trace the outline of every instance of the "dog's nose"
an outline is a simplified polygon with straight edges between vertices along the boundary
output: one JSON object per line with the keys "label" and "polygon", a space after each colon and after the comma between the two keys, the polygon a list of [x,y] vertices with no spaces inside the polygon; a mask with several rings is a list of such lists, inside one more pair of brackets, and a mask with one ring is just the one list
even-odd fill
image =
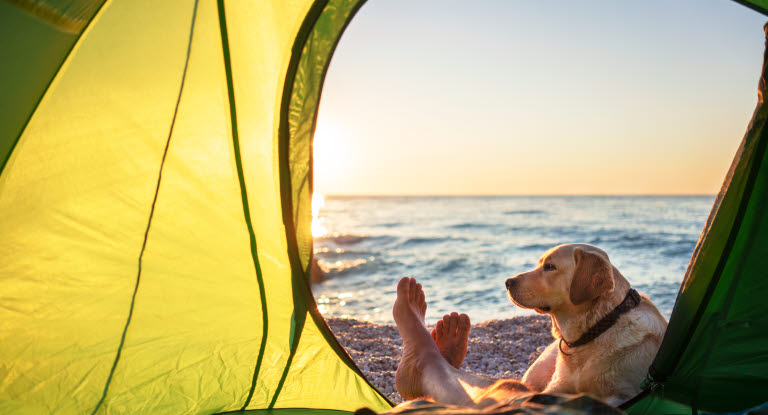
{"label": "dog's nose", "polygon": [[510,278],[506,280],[505,284],[507,289],[512,289],[512,288],[516,283],[516,279],[514,278]]}

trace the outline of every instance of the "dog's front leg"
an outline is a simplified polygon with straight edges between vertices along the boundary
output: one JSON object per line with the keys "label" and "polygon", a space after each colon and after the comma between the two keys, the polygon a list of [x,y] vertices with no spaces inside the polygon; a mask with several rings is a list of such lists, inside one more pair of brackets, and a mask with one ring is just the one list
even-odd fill
{"label": "dog's front leg", "polygon": [[550,383],[556,368],[557,355],[558,353],[557,342],[552,342],[541,354],[528,369],[522,379],[522,381],[527,387],[533,391],[540,392],[546,389]]}
{"label": "dog's front leg", "polygon": [[555,357],[556,365],[549,383],[541,393],[562,394],[580,393],[574,382],[577,381],[578,376],[575,375],[569,363],[574,363],[572,362],[567,362],[559,352],[559,346],[558,342],[553,343],[554,352],[552,352]]}

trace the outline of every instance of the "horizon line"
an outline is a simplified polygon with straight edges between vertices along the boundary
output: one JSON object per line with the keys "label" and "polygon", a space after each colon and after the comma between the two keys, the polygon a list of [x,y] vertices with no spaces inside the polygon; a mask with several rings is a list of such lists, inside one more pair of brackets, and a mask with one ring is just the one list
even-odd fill
{"label": "horizon line", "polygon": [[374,194],[366,193],[325,193],[314,191],[313,194],[320,194],[324,197],[422,197],[666,197],[680,197],[684,196],[689,197],[716,197],[719,193],[618,193],[596,193],[592,194],[588,193],[580,194],[575,193],[549,194],[459,194],[438,193],[432,194],[426,193],[422,194],[412,193],[401,194],[389,193]]}

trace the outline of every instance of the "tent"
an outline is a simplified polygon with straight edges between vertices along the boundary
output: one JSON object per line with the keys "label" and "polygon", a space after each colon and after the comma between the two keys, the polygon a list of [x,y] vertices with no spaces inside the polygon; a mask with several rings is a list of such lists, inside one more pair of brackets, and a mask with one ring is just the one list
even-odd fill
{"label": "tent", "polygon": [[[369,383],[331,333],[316,309],[308,281],[311,258],[312,137],[324,75],[340,35],[365,0],[6,0],[1,2],[0,128],[0,413],[26,414],[185,413],[262,412],[272,414],[330,414],[366,407],[378,412],[390,408],[390,402]],[[763,73],[759,105],[688,269],[663,345],[650,371],[645,392],[625,405],[629,413],[681,413],[740,410],[768,400],[768,317],[760,310],[767,290],[768,226],[764,217],[768,199],[764,94],[767,85]],[[768,0],[740,2],[768,15]]]}

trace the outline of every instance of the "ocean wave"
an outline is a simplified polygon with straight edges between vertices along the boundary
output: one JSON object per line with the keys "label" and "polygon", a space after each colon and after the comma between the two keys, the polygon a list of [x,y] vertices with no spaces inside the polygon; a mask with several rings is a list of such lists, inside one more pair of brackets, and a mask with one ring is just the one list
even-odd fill
{"label": "ocean wave", "polygon": [[633,234],[622,234],[614,237],[606,237],[606,235],[602,235],[591,238],[588,243],[594,245],[602,244],[603,245],[609,245],[615,248],[626,249],[651,248],[656,246],[663,242],[647,235]]}
{"label": "ocean wave", "polygon": [[369,235],[347,234],[332,234],[324,236],[315,239],[315,243],[317,243],[321,246],[326,246],[329,244],[334,244],[330,246],[346,246],[367,243],[374,243],[383,245],[394,241],[398,238],[392,236],[384,235],[371,236]]}
{"label": "ocean wave", "polygon": [[467,262],[466,258],[457,258],[441,264],[435,269],[439,272],[444,273],[448,273],[459,270],[465,267]]}
{"label": "ocean wave", "polygon": [[[408,268],[405,263],[395,260],[386,260],[381,257],[367,257],[365,258],[359,258],[340,260],[325,260],[318,257],[318,265],[323,273],[323,278],[320,285],[337,280],[344,280],[343,285],[346,288],[352,289],[352,287],[365,288],[369,288],[372,283],[379,283],[380,277],[382,272],[388,272],[394,269],[403,270]],[[397,285],[398,276],[387,288],[393,288]],[[401,275],[409,274],[407,271],[393,273],[393,275]]]}
{"label": "ocean wave", "polygon": [[575,236],[577,240],[586,236],[584,229],[581,227],[573,225],[544,225],[539,224],[535,225],[527,226],[507,227],[506,229],[525,233],[533,235],[551,235],[556,237],[563,240],[565,236],[569,236],[571,240]]}
{"label": "ocean wave", "polygon": [[400,244],[402,246],[425,245],[428,244],[437,244],[452,241],[467,241],[467,238],[445,237],[413,237],[407,239]]}
{"label": "ocean wave", "polygon": [[483,229],[494,228],[500,226],[497,224],[477,223],[471,222],[462,223],[446,226],[446,228],[451,229]]}
{"label": "ocean wave", "polygon": [[499,293],[505,291],[503,283],[500,282],[499,284],[482,289],[466,290],[449,294],[443,297],[442,300],[449,302],[458,306],[476,304],[476,303],[486,301],[486,302],[495,300],[498,297]]}
{"label": "ocean wave", "polygon": [[365,269],[370,268],[375,259],[373,256],[368,258],[359,258],[346,260],[328,261],[321,259],[318,260],[318,264],[326,278],[332,278],[341,276],[353,272],[359,272]]}
{"label": "ocean wave", "polygon": [[358,244],[364,241],[369,238],[366,236],[357,235],[351,234],[346,234],[342,235],[338,235],[331,237],[330,241],[338,245],[351,245]]}
{"label": "ocean wave", "polygon": [[524,245],[519,247],[518,249],[523,250],[535,250],[544,252],[545,251],[555,246],[557,246],[557,244],[527,244],[529,245]]}
{"label": "ocean wave", "polygon": [[641,293],[648,296],[661,312],[667,316],[671,313],[677,298],[677,294],[681,284],[680,282],[660,281],[656,281],[652,283],[637,283],[632,285]]}
{"label": "ocean wave", "polygon": [[316,238],[316,241],[329,242],[335,243],[337,245],[350,245],[357,244],[363,241],[368,238],[366,236],[350,234],[332,234]]}
{"label": "ocean wave", "polygon": [[599,244],[613,247],[615,249],[658,249],[667,248],[672,250],[666,255],[677,255],[675,252],[683,250],[688,250],[692,251],[696,242],[689,239],[687,239],[687,235],[672,233],[636,233],[618,232],[612,233],[600,231],[600,234],[589,239],[588,243],[595,245]]}
{"label": "ocean wave", "polygon": [[358,256],[365,257],[378,254],[378,252],[370,250],[364,249],[353,249],[336,247],[322,246],[317,246],[313,252],[317,255],[331,256],[340,255],[354,255]]}
{"label": "ocean wave", "polygon": [[512,210],[504,211],[503,214],[508,215],[540,215],[547,214],[547,212],[543,210],[538,210],[535,209],[531,210]]}
{"label": "ocean wave", "polygon": [[677,243],[676,242],[675,246],[669,248],[661,251],[661,255],[668,257],[682,257],[680,256],[690,257],[694,251],[697,241],[681,241]]}

